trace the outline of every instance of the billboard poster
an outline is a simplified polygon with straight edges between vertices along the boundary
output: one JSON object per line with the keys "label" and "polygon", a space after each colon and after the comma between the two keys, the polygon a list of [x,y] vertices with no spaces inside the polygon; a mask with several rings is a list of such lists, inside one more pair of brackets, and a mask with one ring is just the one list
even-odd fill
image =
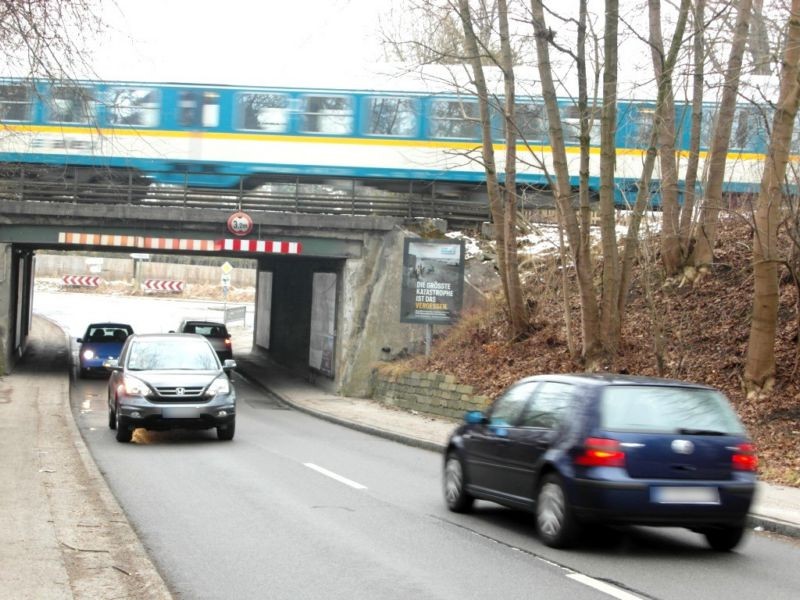
{"label": "billboard poster", "polygon": [[461,310],[463,295],[464,261],[464,241],[446,240],[429,240],[417,238],[406,238],[404,244],[403,273],[401,295],[401,322],[412,323],[447,324],[454,322]]}

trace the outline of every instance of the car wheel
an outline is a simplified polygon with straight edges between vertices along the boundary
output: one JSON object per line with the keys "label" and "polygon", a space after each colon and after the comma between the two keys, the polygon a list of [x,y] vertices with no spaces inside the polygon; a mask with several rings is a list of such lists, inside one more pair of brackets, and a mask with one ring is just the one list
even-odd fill
{"label": "car wheel", "polygon": [[116,440],[121,443],[129,443],[132,439],[133,429],[127,421],[128,420],[122,418],[119,411],[115,411],[115,418]]}
{"label": "car wheel", "polygon": [[454,512],[468,512],[472,507],[474,499],[466,490],[465,472],[462,459],[456,452],[449,452],[445,462],[443,482],[445,500],[449,509]]}
{"label": "car wheel", "polygon": [[556,548],[562,548],[572,544],[578,532],[578,526],[566,497],[561,479],[557,474],[551,473],[544,477],[538,490],[536,505],[536,523],[540,538],[545,545]]}
{"label": "car wheel", "polygon": [[710,547],[715,550],[723,552],[732,550],[739,544],[743,537],[745,529],[744,526],[727,526],[707,529],[703,532]]}
{"label": "car wheel", "polygon": [[115,430],[117,428],[116,417],[116,411],[111,408],[109,403],[108,412],[108,426],[111,430]]}
{"label": "car wheel", "polygon": [[229,441],[234,438],[235,430],[235,421],[231,421],[230,423],[217,427],[217,435],[219,440],[224,441]]}
{"label": "car wheel", "polygon": [[78,375],[79,379],[86,379],[88,376],[88,370],[84,368],[79,368]]}

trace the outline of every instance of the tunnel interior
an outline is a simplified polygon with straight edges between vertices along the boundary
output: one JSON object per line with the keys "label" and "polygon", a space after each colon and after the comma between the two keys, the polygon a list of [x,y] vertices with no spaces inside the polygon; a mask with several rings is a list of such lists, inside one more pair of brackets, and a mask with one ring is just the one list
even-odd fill
{"label": "tunnel interior", "polygon": [[334,377],[338,301],[343,260],[276,257],[259,258],[256,306],[255,345],[269,352],[270,357],[276,362],[297,371],[310,369],[328,377]]}
{"label": "tunnel interior", "polygon": [[[312,371],[333,379],[335,372],[336,329],[343,259],[274,256],[256,257],[238,255],[227,258],[248,258],[247,262],[256,271],[253,334],[253,346],[267,353],[270,359],[297,372]],[[7,246],[6,310],[11,331],[5,337],[9,343],[9,369],[23,352],[33,310],[37,254],[59,254],[64,261],[60,274],[91,275],[90,265],[97,264],[98,256],[106,256],[106,263],[101,274],[107,277],[124,277],[111,274],[111,262],[131,262],[130,277],[137,275],[136,262],[129,253],[104,250],[100,253],[90,247],[65,253],[63,248],[53,246],[39,247],[15,244]],[[172,256],[201,256],[196,253],[174,252],[158,256],[166,261]],[[212,257],[217,262],[227,259],[217,254]],[[184,294],[181,299],[193,299]]]}

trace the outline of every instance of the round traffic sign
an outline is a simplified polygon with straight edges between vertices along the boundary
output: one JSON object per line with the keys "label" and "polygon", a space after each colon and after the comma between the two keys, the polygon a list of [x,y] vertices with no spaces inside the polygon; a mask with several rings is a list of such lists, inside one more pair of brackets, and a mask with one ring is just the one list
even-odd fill
{"label": "round traffic sign", "polygon": [[227,226],[230,233],[239,236],[243,236],[249,234],[253,228],[253,222],[251,217],[247,214],[241,211],[237,211],[230,216],[227,221]]}

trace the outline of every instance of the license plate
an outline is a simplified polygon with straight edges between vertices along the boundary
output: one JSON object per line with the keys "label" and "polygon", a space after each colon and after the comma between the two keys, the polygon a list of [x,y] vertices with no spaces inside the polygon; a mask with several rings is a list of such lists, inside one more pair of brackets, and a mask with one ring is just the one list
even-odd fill
{"label": "license plate", "polygon": [[699,487],[667,486],[651,487],[651,500],[656,503],[665,504],[720,504],[719,493],[717,487]]}
{"label": "license plate", "polygon": [[196,418],[200,416],[200,410],[195,407],[166,407],[162,409],[162,417],[167,418]]}

